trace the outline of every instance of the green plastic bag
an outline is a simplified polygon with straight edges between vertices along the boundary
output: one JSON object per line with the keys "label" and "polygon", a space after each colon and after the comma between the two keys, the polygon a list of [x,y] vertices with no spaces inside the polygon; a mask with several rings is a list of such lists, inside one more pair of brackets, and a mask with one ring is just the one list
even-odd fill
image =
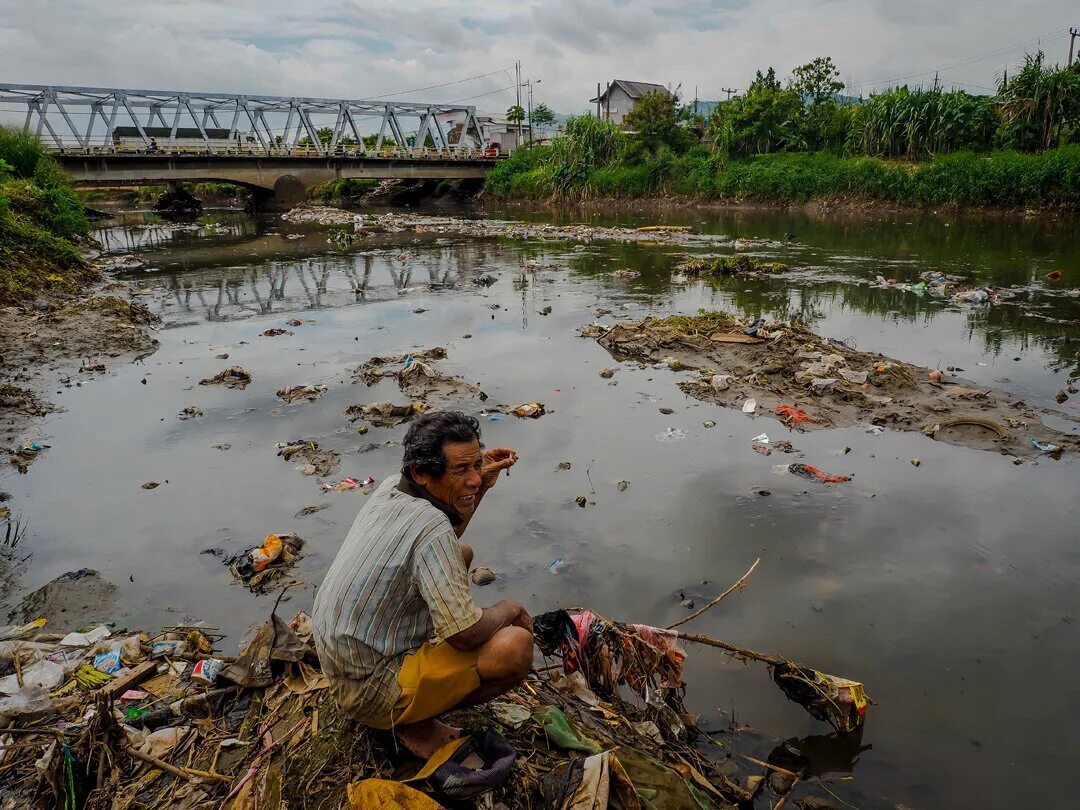
{"label": "green plastic bag", "polygon": [[585,738],[573,728],[570,722],[562,711],[554,706],[548,706],[534,712],[532,717],[543,729],[549,741],[553,742],[560,747],[569,750],[577,750],[590,754],[597,754],[601,749],[593,742]]}

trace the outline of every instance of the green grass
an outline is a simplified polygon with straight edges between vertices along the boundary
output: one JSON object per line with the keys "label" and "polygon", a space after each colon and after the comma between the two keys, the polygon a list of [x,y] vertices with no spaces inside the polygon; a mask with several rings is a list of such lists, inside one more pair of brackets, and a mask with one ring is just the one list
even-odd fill
{"label": "green grass", "polygon": [[373,190],[378,187],[380,181],[373,179],[352,178],[333,180],[310,187],[307,192],[309,198],[316,199],[326,202],[359,195]]}
{"label": "green grass", "polygon": [[828,153],[786,152],[725,161],[706,147],[698,146],[681,155],[665,152],[632,160],[624,158],[584,172],[567,193],[560,193],[556,177],[559,168],[548,161],[542,147],[520,150],[493,170],[485,183],[485,191],[499,198],[635,198],[670,195],[719,200],[800,204],[817,199],[864,199],[913,206],[958,205],[976,207],[1058,207],[1080,210],[1080,146],[1067,146],[1035,154],[1007,151],[950,153],[917,163],[868,157],[843,157]]}
{"label": "green grass", "polygon": [[240,187],[230,183],[216,182],[199,182],[191,185],[188,189],[193,195],[201,199],[231,199],[240,195],[241,191]]}
{"label": "green grass", "polygon": [[36,138],[0,127],[0,303],[13,303],[33,297],[46,290],[73,292],[92,275],[85,265],[75,241],[90,232],[82,204],[56,163]]}

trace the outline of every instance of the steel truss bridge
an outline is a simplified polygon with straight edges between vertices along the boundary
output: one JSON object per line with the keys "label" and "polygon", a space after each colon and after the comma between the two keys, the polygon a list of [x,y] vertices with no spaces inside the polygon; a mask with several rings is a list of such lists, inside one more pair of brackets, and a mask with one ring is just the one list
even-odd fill
{"label": "steel truss bridge", "polygon": [[[209,180],[231,182],[278,197],[283,204],[294,201],[306,186],[338,178],[462,179],[483,177],[495,162],[484,154],[485,141],[472,106],[375,100],[337,99],[58,86],[0,84],[0,105],[25,105],[24,129],[42,139],[77,184],[120,185]],[[331,128],[329,143],[320,139],[319,128]]]}

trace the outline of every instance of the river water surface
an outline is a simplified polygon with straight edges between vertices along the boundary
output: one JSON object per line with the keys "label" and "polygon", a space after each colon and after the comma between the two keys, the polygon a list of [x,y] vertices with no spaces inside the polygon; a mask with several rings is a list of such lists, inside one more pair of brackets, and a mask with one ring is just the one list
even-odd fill
{"label": "river water surface", "polygon": [[[66,411],[49,416],[39,434],[51,447],[25,476],[2,474],[29,526],[19,596],[67,570],[95,568],[120,589],[105,618],[144,628],[204,619],[236,641],[272,604],[238,587],[211,548],[235,553],[272,532],[296,531],[308,544],[285,613],[308,607],[363,498],[359,493],[322,494],[317,483],[277,457],[275,443],[306,436],[342,453],[340,476],[394,476],[404,427],[357,434],[341,413],[348,404],[400,397],[390,380],[373,389],[351,383],[351,370],[369,357],[427,344],[448,347],[444,369],[479,383],[494,403],[544,402],[553,412],[538,420],[483,421],[485,443],[513,446],[522,460],[486,499],[466,538],[500,579],[475,593],[482,604],[515,597],[536,614],[556,606],[587,605],[610,617],[661,625],[686,614],[681,595],[703,604],[762,557],[748,587],[686,628],[862,680],[875,701],[861,736],[842,740],[783,697],[760,667],[746,668],[705,647],[689,649],[687,703],[712,730],[736,721],[801,749],[827,787],[854,807],[1060,807],[1072,805],[1063,779],[1080,755],[1078,664],[1080,657],[1080,467],[1069,457],[1015,466],[1008,457],[931,441],[917,433],[867,433],[864,427],[791,435],[779,422],[688,400],[676,387],[677,372],[621,364],[611,384],[597,372],[618,363],[575,329],[609,310],[600,320],[721,308],[752,316],[798,312],[817,332],[920,365],[963,368],[962,376],[1076,416],[1078,396],[1058,406],[1053,397],[1078,370],[1080,299],[1065,292],[1080,286],[1080,227],[1075,223],[895,216],[820,219],[798,213],[677,213],[661,217],[732,237],[794,239],[796,244],[757,252],[802,269],[788,276],[680,284],[671,246],[546,243],[408,233],[376,236],[343,250],[328,244],[325,229],[233,214],[208,214],[197,232],[148,227],[137,214],[110,224],[98,234],[113,251],[135,251],[150,268],[127,277],[164,322],[157,354],[52,396]],[[971,309],[869,284],[878,274],[910,282],[929,269],[1024,289],[1014,303]],[[855,479],[829,488],[772,472],[776,460],[751,451],[752,438],[792,439],[808,463]],[[650,224],[655,213],[513,212],[490,214],[525,219]],[[234,362],[251,370],[255,380],[244,392],[197,384]],[[322,399],[284,407],[274,393],[289,384],[327,384]],[[291,336],[259,337],[260,331],[304,318]],[[300,521],[293,513],[324,501],[332,506]],[[205,416],[181,422],[176,413],[191,404]],[[670,427],[686,432],[683,441],[658,441]],[[498,278],[489,288],[473,283],[484,272]],[[1065,275],[1057,286],[1043,279],[1054,268]],[[613,277],[623,267],[641,272],[635,279]],[[523,270],[529,261],[566,269]]]}

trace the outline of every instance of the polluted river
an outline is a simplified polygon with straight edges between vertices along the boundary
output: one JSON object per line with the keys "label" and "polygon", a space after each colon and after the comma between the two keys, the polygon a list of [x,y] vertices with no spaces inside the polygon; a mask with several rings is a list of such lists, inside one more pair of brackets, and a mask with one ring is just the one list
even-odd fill
{"label": "polluted river", "polygon": [[[705,605],[761,558],[746,586],[686,628],[857,679],[872,700],[862,732],[843,737],[781,697],[768,679],[712,648],[692,646],[686,663],[687,703],[706,732],[749,725],[766,739],[797,752],[808,774],[850,807],[1066,807],[1073,790],[1060,780],[1077,759],[1075,666],[1080,646],[1080,552],[1077,547],[1080,421],[1080,226],[1076,222],[904,214],[819,216],[792,211],[490,210],[420,215],[363,211],[359,225],[213,211],[184,227],[132,212],[101,224],[96,236],[119,268],[110,275],[160,319],[157,351],[133,363],[87,357],[106,369],[49,378],[43,393],[58,407],[21,437],[48,446],[22,476],[11,466],[0,480],[24,526],[2,607],[12,611],[26,594],[65,572],[91,568],[116,587],[91,603],[69,606],[78,622],[111,620],[133,628],[208,622],[233,644],[268,614],[274,595],[253,595],[222,562],[274,533],[298,535],[305,542],[281,613],[305,610],[372,486],[397,473],[406,422],[349,406],[413,401],[384,371],[426,361],[421,349],[445,348],[430,364],[463,384],[438,402],[478,416],[486,445],[513,447],[521,459],[484,502],[465,539],[496,580],[473,591],[480,605],[512,597],[534,612],[585,605],[608,617],[662,627]],[[603,335],[651,316],[695,316],[715,309],[733,316],[719,333],[741,335],[762,316],[761,341],[696,364],[664,343],[648,355],[618,350]],[[801,388],[755,378],[751,349],[771,347],[779,325],[823,340],[796,359]],[[867,387],[896,365],[941,402],[939,432],[895,415],[888,387]],[[341,456],[331,471],[280,452],[303,439]],[[200,385],[233,365],[251,373],[246,386]],[[715,256],[757,259],[733,273],[702,273]],[[944,420],[980,413],[1011,434],[1008,447],[992,429]],[[849,480],[830,483],[791,474],[799,463]],[[820,419],[807,425],[775,412],[785,402]],[[540,418],[519,418],[513,408],[542,403]],[[842,390],[864,395],[873,407],[851,407]],[[387,358],[374,375],[357,374],[372,357]],[[288,403],[278,392],[311,385]],[[326,490],[349,477],[362,486]]]}

